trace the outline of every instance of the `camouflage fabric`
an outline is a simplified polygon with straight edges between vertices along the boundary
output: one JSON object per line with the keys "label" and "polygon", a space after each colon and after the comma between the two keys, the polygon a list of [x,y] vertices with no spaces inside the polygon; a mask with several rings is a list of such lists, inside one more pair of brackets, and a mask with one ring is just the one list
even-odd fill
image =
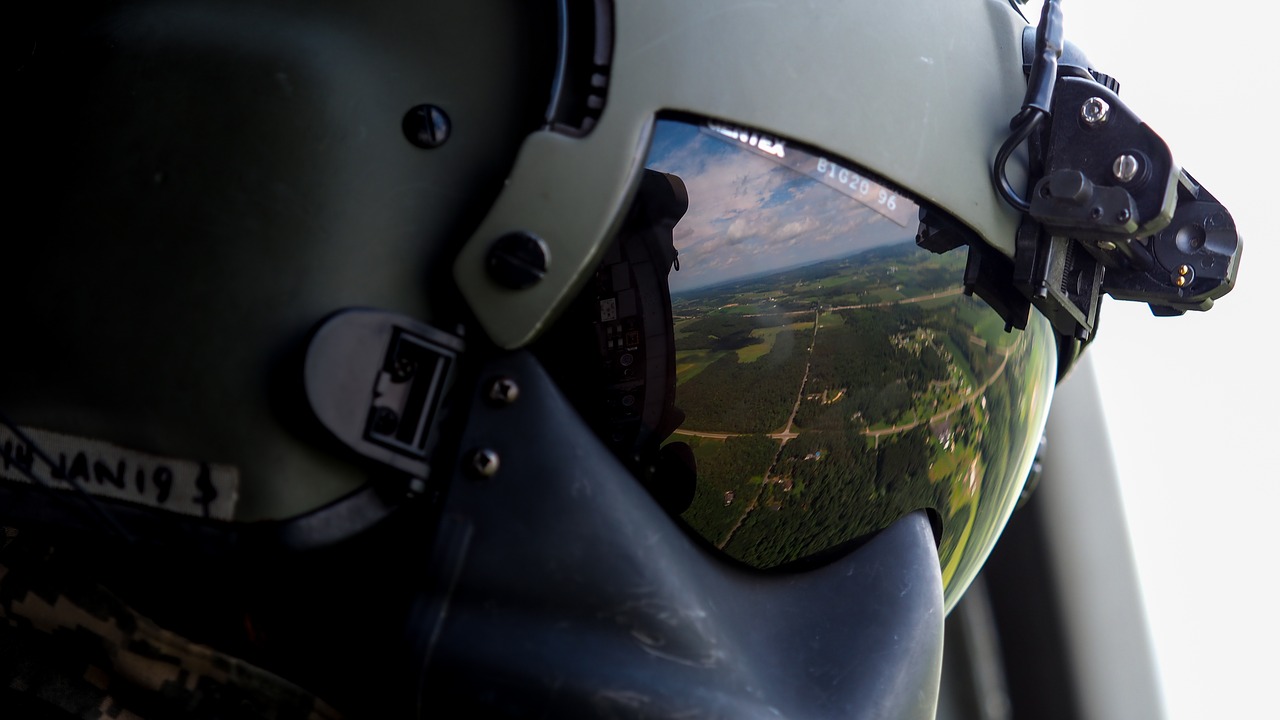
{"label": "camouflage fabric", "polygon": [[0,718],[116,718],[124,720],[167,718],[268,718],[310,720],[336,720],[340,715],[320,699],[272,673],[167,631],[131,609],[105,589],[60,572],[52,548],[26,540],[13,530],[5,527],[0,546]]}

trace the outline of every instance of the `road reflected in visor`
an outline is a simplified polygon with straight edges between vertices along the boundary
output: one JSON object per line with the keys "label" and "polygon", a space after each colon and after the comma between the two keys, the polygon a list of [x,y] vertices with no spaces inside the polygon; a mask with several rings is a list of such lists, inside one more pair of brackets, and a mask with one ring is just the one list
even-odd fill
{"label": "road reflected in visor", "polygon": [[658,121],[636,200],[585,288],[534,349],[585,419],[662,505],[704,542],[751,568],[780,571],[803,570],[842,554],[911,511],[931,510],[941,524],[940,557],[948,611],[974,578],[1019,498],[1041,438],[1056,375],[1057,346],[1048,321],[1034,312],[1026,331],[1005,332],[1005,320],[963,289],[965,251],[936,255],[915,245],[920,209],[914,198],[843,161],[742,128],[667,118]]}
{"label": "road reflected in visor", "polygon": [[[646,166],[668,184],[665,217],[650,217],[651,226],[668,228],[678,259],[650,263],[671,270],[664,278],[670,296],[667,346],[655,332],[627,322],[628,294],[659,295],[635,272],[637,252],[614,248],[597,274],[597,337],[605,365],[620,374],[613,387],[617,408],[671,405],[643,422],[648,444],[663,447],[663,458],[692,456],[693,496],[679,516],[700,537],[735,560],[760,569],[799,569],[847,549],[909,512],[928,507],[941,519],[940,558],[949,610],[987,556],[1019,496],[1044,427],[1056,370],[1056,347],[1047,321],[1036,313],[1026,331],[1005,332],[1002,319],[980,300],[963,294],[964,251],[936,255],[915,245],[919,207],[912,198],[849,165],[750,130],[665,119],[658,122]],[[638,359],[647,361],[649,383],[625,381]],[[663,207],[643,187],[636,207]]]}

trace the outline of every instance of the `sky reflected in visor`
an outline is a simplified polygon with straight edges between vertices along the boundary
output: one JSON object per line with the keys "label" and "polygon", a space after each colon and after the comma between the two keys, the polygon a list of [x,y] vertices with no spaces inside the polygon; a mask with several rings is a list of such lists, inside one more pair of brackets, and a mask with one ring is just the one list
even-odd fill
{"label": "sky reflected in visor", "polygon": [[932,507],[944,521],[940,550],[948,610],[972,579],[1016,503],[1041,436],[1054,383],[1056,354],[1048,323],[1035,313],[1027,331],[1004,332],[1004,322],[979,300],[963,294],[964,251],[935,255],[915,245],[919,208],[912,199],[842,162],[812,154],[779,140],[734,127],[660,120],[646,166],[678,177],[687,191],[690,206],[673,228],[679,268],[669,274],[675,350],[675,404],[686,418],[665,441],[688,443],[697,462],[693,502],[681,517],[702,537],[735,559],[760,568],[781,568],[839,550],[913,510]]}

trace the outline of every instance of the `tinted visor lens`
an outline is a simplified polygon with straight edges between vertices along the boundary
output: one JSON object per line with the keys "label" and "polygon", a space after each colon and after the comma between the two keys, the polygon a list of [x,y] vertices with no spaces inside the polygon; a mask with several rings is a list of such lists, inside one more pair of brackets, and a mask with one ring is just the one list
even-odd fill
{"label": "tinted visor lens", "polygon": [[[596,276],[597,340],[607,368],[613,409],[637,421],[642,438],[625,454],[642,457],[644,444],[662,448],[651,485],[673,482],[672,457],[683,458],[693,480],[692,500],[680,516],[695,533],[734,559],[760,569],[800,568],[851,547],[911,511],[931,508],[941,520],[940,554],[948,610],[976,574],[1019,497],[1042,433],[1055,377],[1056,346],[1046,320],[1035,312],[1027,330],[1008,332],[997,313],[963,291],[965,252],[930,253],[915,244],[920,207],[910,196],[842,162],[754,132],[722,125],[665,119],[658,121],[646,166],[670,185],[654,193],[649,171],[627,228]],[[668,263],[669,249],[627,252],[638,233],[652,245],[672,242],[679,256]],[[654,316],[669,317],[667,340],[654,330]],[[669,307],[655,314],[653,298],[669,294]],[[645,280],[657,273],[668,291]],[[636,308],[647,303],[648,324]]]}

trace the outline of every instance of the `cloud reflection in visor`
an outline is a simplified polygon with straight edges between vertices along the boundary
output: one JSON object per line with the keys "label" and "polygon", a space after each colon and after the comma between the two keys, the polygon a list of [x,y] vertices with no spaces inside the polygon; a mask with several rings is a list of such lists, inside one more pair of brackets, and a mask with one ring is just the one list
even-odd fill
{"label": "cloud reflection in visor", "polygon": [[[939,552],[949,611],[983,562],[1016,503],[1041,438],[1056,372],[1056,349],[1048,321],[1034,313],[1026,331],[1005,332],[1003,320],[980,300],[963,294],[965,256],[962,251],[938,255],[917,247],[919,205],[910,197],[841,161],[742,128],[663,118],[657,122],[646,167],[668,175],[677,208],[667,226],[679,259],[641,263],[628,258],[623,239],[610,251],[596,278],[599,320],[594,321],[604,365],[619,372],[622,405],[652,407],[657,393],[668,406],[661,416],[684,419],[643,422],[656,436],[646,441],[679,448],[686,458],[691,448],[696,476],[691,501],[679,515],[692,531],[728,556],[758,569],[799,569],[846,550],[907,513],[931,508],[942,523]],[[631,293],[662,296],[666,344],[623,318]],[[665,293],[646,290],[635,266],[673,267],[665,278],[671,309],[665,310]],[[648,391],[639,380],[627,386],[634,369],[648,362]]]}

